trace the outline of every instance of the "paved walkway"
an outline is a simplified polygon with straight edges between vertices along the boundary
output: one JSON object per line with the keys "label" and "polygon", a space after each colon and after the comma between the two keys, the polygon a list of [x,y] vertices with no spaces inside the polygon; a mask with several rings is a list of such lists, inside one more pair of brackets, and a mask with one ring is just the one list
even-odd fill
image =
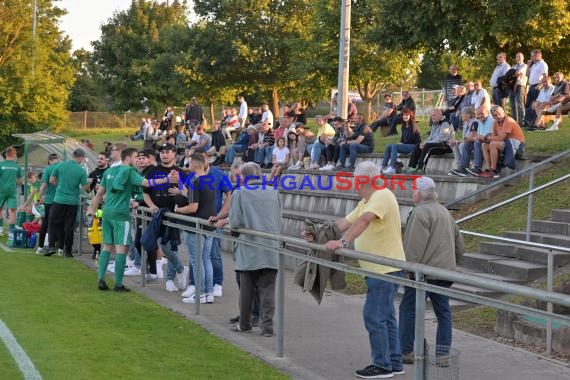
{"label": "paved walkway", "polygon": [[[170,293],[164,290],[164,283],[150,284],[143,288],[137,285],[138,278],[128,277],[127,285],[146,295],[160,304],[195,321],[212,333],[219,336],[288,373],[295,379],[326,379],[331,380],[354,379],[353,371],[369,364],[370,353],[367,334],[364,328],[361,314],[364,296],[349,296],[334,292],[326,293],[321,306],[308,294],[303,294],[292,281],[292,273],[286,272],[285,307],[285,329],[284,358],[276,358],[275,353],[276,339],[262,337],[258,328],[255,334],[244,334],[231,331],[228,319],[238,314],[238,291],[233,270],[233,262],[230,255],[224,254],[225,281],[223,289],[224,295],[213,304],[201,305],[201,316],[194,315],[194,305],[183,304],[179,293]],[[554,360],[456,330],[453,331],[454,347],[461,351],[461,379],[468,380],[482,379],[525,380],[545,379],[554,380],[570,379],[570,367]],[[435,316],[428,312],[426,319],[426,334],[429,342],[435,342]],[[414,366],[405,366],[406,374],[395,378],[403,379],[414,379]],[[89,255],[83,255],[81,260],[94,267]],[[182,257],[187,261],[186,249],[181,247]]]}

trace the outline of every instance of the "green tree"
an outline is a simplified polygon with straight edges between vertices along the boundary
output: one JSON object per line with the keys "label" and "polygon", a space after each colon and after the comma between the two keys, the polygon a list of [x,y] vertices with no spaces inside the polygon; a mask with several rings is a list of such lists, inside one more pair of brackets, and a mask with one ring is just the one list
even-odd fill
{"label": "green tree", "polygon": [[[361,98],[367,103],[366,117],[370,120],[371,112],[371,102],[379,93],[391,86],[402,87],[414,86],[416,81],[420,55],[415,49],[404,50],[388,49],[387,45],[375,38],[375,25],[381,22],[374,7],[376,2],[369,0],[354,0],[351,8],[350,74],[349,85],[353,88],[357,88]],[[310,28],[312,39],[314,59],[317,68],[328,81],[329,88],[337,85],[338,65],[340,9],[338,1],[328,0],[317,0],[314,4],[316,14]],[[310,71],[315,71],[309,64],[306,68]]]}
{"label": "green tree", "polygon": [[101,86],[101,82],[97,76],[97,69],[94,63],[92,53],[84,49],[80,49],[73,52],[72,59],[76,77],[74,85],[71,91],[68,103],[69,110],[73,112],[84,111],[105,111],[109,109],[108,100],[105,96],[104,90]]}
{"label": "green tree", "polygon": [[69,55],[70,41],[59,29],[58,22],[64,11],[54,6],[51,0],[38,0],[37,29],[35,40],[32,34],[32,0],[5,0],[0,3],[0,126],[0,141],[3,145],[12,141],[10,134],[30,132],[43,128],[61,126],[67,119],[66,105],[69,92],[74,80],[72,63]]}
{"label": "green tree", "polygon": [[146,0],[133,0],[129,9],[116,13],[101,29],[102,35],[100,40],[93,42],[94,56],[105,90],[113,98],[115,110],[121,111],[141,108],[144,98],[148,102],[147,105],[157,113],[162,111],[165,106],[182,102],[185,96],[177,82],[180,78],[176,75],[174,61],[166,55],[166,46],[172,46],[176,41],[170,41],[172,28],[183,27],[188,24],[186,1],[175,1],[169,4]]}
{"label": "green tree", "polygon": [[[254,91],[267,94],[271,99],[271,107],[275,116],[279,115],[279,97],[281,92],[304,84],[304,79],[295,68],[296,63],[294,52],[302,47],[306,37],[305,28],[311,22],[312,2],[307,0],[274,1],[270,0],[249,1],[241,0],[194,0],[194,11],[205,21],[204,28],[214,30],[219,36],[214,40],[219,44],[214,50],[224,51],[229,49],[232,53],[231,57],[214,56],[213,68],[224,67],[233,62],[231,70],[233,74],[227,85],[239,88],[247,84],[247,92]],[[219,76],[227,73],[218,71]]]}

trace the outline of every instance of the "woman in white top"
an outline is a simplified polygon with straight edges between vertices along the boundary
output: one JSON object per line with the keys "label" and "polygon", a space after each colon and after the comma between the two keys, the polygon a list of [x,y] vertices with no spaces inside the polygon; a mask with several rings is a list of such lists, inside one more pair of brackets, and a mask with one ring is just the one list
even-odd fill
{"label": "woman in white top", "polygon": [[270,174],[270,178],[278,177],[281,173],[282,167],[287,167],[290,159],[290,150],[285,145],[285,138],[282,137],[277,140],[277,146],[273,149],[272,160],[272,170]]}
{"label": "woman in white top", "polygon": [[536,118],[534,127],[537,129],[542,130],[546,129],[544,123],[543,111],[551,105],[550,101],[555,87],[552,85],[550,76],[544,76],[541,81],[539,94],[536,100],[533,104],[533,107],[537,117]]}

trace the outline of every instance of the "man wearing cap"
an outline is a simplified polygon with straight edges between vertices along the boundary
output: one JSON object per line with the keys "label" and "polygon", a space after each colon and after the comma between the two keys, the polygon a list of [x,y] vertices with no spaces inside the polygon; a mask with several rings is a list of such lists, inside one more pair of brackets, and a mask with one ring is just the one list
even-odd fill
{"label": "man wearing cap", "polygon": [[[167,185],[153,186],[144,189],[144,201],[149,208],[155,213],[160,209],[166,209],[171,212],[174,212],[175,204],[175,199],[173,194],[169,190],[178,190],[180,179],[185,177],[184,171],[176,166],[176,146],[169,143],[162,145],[159,149],[161,164],[153,168],[149,173],[147,178],[152,181],[168,177],[174,178]],[[170,232],[168,238],[168,242],[160,242],[160,247],[164,254],[168,260],[168,270],[166,278],[166,290],[172,292],[185,289],[187,281],[183,265],[177,253],[177,247],[180,243],[180,235],[178,229],[170,228]],[[150,274],[156,273],[156,260],[154,268],[151,260],[150,263]],[[177,277],[177,285],[174,284],[174,277]],[[177,177],[172,175],[173,172],[178,173]]]}
{"label": "man wearing cap", "polygon": [[[429,177],[424,176],[416,180],[413,192],[413,200],[415,207],[409,217],[404,237],[404,249],[407,262],[414,262],[455,271],[457,262],[464,253],[464,244],[462,236],[456,223],[447,209],[437,202],[437,195],[434,181]],[[399,310],[399,323],[401,348],[405,364],[414,364],[413,352],[415,332],[415,310],[416,292],[415,288],[405,287]],[[438,323],[436,338],[436,345],[443,348],[440,354],[444,355],[451,345],[452,337],[452,319],[448,296],[427,291],[426,296],[430,298]],[[427,283],[445,288],[449,288],[453,283],[433,278],[424,278]],[[412,273],[409,278],[413,278]]]}
{"label": "man wearing cap", "polygon": [[[380,175],[379,167],[370,161],[366,161],[357,165],[354,172],[354,177],[364,179],[364,185],[356,188],[358,195],[362,198],[354,210],[344,217],[336,221],[335,225],[342,234],[341,239],[328,241],[325,245],[325,249],[334,250],[347,247],[352,241],[356,250],[391,259],[406,261],[401,236],[401,223],[398,202],[393,193],[385,188],[378,190],[378,184],[373,183]],[[375,277],[366,277],[367,293],[363,313],[364,324],[369,336],[372,364],[354,373],[361,378],[389,378],[396,374],[404,374],[394,304],[394,300],[398,284]],[[360,267],[369,272],[397,277],[403,277],[402,271],[397,268],[361,260]],[[311,236],[303,232],[304,239],[311,241]]]}
{"label": "man wearing cap", "polygon": [[78,206],[80,201],[80,187],[89,192],[90,186],[87,180],[87,174],[85,170],[81,165],[84,161],[85,157],[85,152],[81,149],[76,149],[72,154],[72,159],[57,165],[50,176],[50,183],[56,187],[53,203],[49,217],[49,225],[48,229],[49,243],[48,250],[43,256],[52,256],[56,251],[55,245],[58,240],[66,257],[73,257],[72,250]]}

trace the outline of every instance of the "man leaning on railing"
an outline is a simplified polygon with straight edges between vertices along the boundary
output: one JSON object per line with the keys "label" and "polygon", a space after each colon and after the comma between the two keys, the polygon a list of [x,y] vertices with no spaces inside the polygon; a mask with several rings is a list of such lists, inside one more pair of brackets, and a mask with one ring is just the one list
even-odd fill
{"label": "man leaning on railing", "polygon": [[[373,178],[380,176],[379,166],[366,160],[355,167],[354,177],[368,180],[364,186],[357,186],[357,193],[362,199],[354,210],[345,217],[336,221],[336,227],[344,233],[341,239],[327,242],[324,247],[331,250],[347,247],[353,241],[356,250],[390,258],[405,261],[401,235],[401,226],[399,208],[396,198],[389,189],[376,190],[372,183]],[[384,378],[391,377],[395,374],[404,374],[394,304],[395,293],[398,285],[378,278],[366,277],[367,294],[363,312],[364,323],[369,335],[372,357],[372,364],[354,373],[361,378]],[[397,268],[360,261],[361,268],[370,272],[402,277],[403,273]],[[306,240],[310,240],[306,234],[302,233]]]}
{"label": "man leaning on railing", "polygon": [[[416,180],[416,188],[413,192],[413,200],[415,207],[408,221],[404,238],[404,248],[407,261],[419,263],[450,270],[455,270],[457,260],[464,254],[464,245],[462,236],[456,223],[447,209],[437,202],[437,195],[434,181],[430,178],[425,176]],[[414,364],[415,310],[416,288],[405,287],[399,310],[399,328],[404,364]],[[452,339],[452,319],[448,296],[430,292],[426,292],[431,301],[438,323],[436,337],[436,355],[447,356]],[[451,286],[453,282],[435,279],[427,279],[427,283],[447,288]],[[415,277],[410,273],[411,278]]]}

